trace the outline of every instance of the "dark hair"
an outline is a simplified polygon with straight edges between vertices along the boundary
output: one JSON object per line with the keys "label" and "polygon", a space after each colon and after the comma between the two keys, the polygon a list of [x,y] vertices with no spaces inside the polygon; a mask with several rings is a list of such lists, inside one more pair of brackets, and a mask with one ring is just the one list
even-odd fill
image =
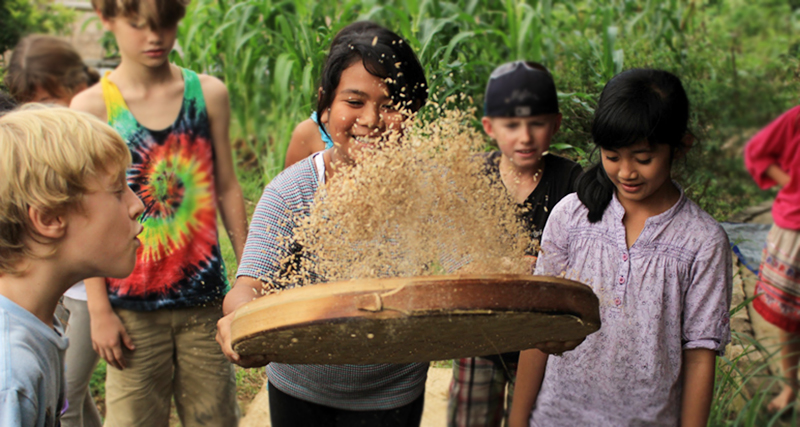
{"label": "dark hair", "polygon": [[97,82],[100,76],[97,71],[85,65],[79,54],[70,43],[54,36],[34,34],[24,38],[17,44],[12,53],[5,78],[5,84],[16,101],[20,103],[30,102],[34,97],[38,87],[55,97],[60,97],[66,95],[74,95],[77,88],[84,84],[88,87]]}
{"label": "dark hair", "polygon": [[360,21],[344,27],[334,38],[322,72],[320,83],[321,92],[317,104],[317,117],[322,117],[323,112],[331,106],[343,71],[360,59],[368,73],[385,80],[393,103],[412,113],[417,111],[426,103],[428,91],[427,84],[423,69],[411,47],[397,34],[377,24],[367,21]]}
{"label": "dark hair", "polygon": [[[595,146],[604,149],[616,149],[628,147],[642,141],[646,141],[651,144],[666,144],[670,146],[673,154],[683,147],[683,138],[687,134],[689,114],[689,101],[679,78],[671,73],[662,70],[646,69],[631,69],[614,76],[603,89],[592,121],[592,135]],[[583,173],[578,179],[576,184],[578,197],[589,210],[588,219],[593,223],[601,219],[614,194],[615,188],[602,167],[602,162],[598,162]]]}
{"label": "dark hair", "polygon": [[97,11],[106,19],[110,19],[118,17],[143,17],[151,28],[169,28],[177,25],[185,15],[189,0],[155,0],[152,4],[148,2],[140,0],[92,0],[92,6]]}
{"label": "dark hair", "polygon": [[12,110],[16,107],[16,103],[12,97],[6,93],[0,90],[0,116],[4,113]]}

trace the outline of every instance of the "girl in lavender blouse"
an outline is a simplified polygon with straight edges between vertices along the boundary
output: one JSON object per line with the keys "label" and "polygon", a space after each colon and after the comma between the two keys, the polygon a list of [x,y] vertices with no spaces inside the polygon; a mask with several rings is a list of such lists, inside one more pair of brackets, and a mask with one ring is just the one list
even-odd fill
{"label": "girl in lavender blouse", "polygon": [[686,197],[678,184],[671,180],[671,164],[685,155],[694,140],[688,131],[689,103],[679,78],[665,71],[635,69],[621,73],[608,82],[601,95],[592,126],[593,140],[600,150],[601,162],[585,172],[578,181],[578,193],[567,196],[555,207],[544,230],[536,274],[564,276],[590,285],[599,298],[602,324],[601,330],[590,336],[578,348],[559,357],[549,357],[536,349],[521,353],[515,395],[510,418],[510,426],[706,426],[711,403],[716,359],[730,341],[729,310],[731,294],[731,259],[728,238],[713,218]]}

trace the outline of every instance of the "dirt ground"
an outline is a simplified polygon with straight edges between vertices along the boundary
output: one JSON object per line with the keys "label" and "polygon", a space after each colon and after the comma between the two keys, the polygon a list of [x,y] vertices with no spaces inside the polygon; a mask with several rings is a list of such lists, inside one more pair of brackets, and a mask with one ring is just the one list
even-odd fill
{"label": "dirt ground", "polygon": [[[440,427],[445,426],[448,389],[452,372],[451,368],[430,367],[427,376],[425,402],[421,427]],[[240,427],[266,427],[270,426],[268,398],[266,388],[262,386],[260,391],[249,406],[246,414],[240,423]]]}

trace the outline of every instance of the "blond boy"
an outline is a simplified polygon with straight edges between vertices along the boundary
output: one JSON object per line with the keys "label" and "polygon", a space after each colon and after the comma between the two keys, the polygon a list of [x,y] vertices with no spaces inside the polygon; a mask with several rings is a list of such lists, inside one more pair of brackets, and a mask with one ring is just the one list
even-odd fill
{"label": "blond boy", "polygon": [[59,297],[75,283],[92,276],[126,277],[134,268],[136,251],[140,244],[137,235],[143,230],[137,219],[143,211],[143,204],[126,184],[125,175],[131,156],[124,142],[112,128],[89,115],[62,108],[31,107],[0,116],[0,426],[57,426],[64,406],[63,358],[68,342],[63,336],[62,324],[53,316]]}
{"label": "blond boy", "polygon": [[122,135],[134,157],[127,182],[144,203],[142,245],[134,272],[125,280],[86,280],[92,340],[98,354],[109,363],[106,385],[106,426],[168,426],[171,402],[173,398],[183,426],[229,426],[237,424],[238,416],[233,369],[215,340],[217,322],[222,315],[221,302],[229,287],[218,241],[217,215],[221,217],[239,260],[248,230],[242,192],[235,175],[229,138],[229,101],[226,87],[218,79],[170,64],[169,55],[175,43],[178,22],[185,15],[186,0],[92,0],[103,26],[117,38],[122,63],[95,85],[75,97],[70,107],[91,113],[107,122]]}

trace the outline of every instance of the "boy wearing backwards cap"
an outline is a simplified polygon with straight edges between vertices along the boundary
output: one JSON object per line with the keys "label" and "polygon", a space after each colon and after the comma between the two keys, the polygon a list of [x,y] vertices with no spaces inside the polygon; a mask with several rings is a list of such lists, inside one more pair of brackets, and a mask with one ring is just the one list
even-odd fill
{"label": "boy wearing backwards cap", "polygon": [[126,277],[133,271],[140,242],[136,236],[143,230],[137,220],[144,210],[143,203],[126,184],[126,171],[131,162],[131,155],[124,141],[111,127],[88,115],[63,108],[44,108],[40,106],[0,115],[0,425],[5,427],[18,426],[54,427],[60,425],[59,419],[65,408],[64,354],[68,344],[62,326],[54,314],[60,296],[76,282],[93,276]]}
{"label": "boy wearing backwards cap", "polygon": [[[490,76],[485,95],[485,112],[482,122],[485,131],[497,144],[499,150],[484,154],[487,172],[503,184],[522,209],[522,220],[529,230],[532,241],[538,241],[552,208],[565,196],[574,191],[574,183],[581,172],[580,166],[573,161],[548,153],[552,137],[558,131],[562,121],[554,82],[548,70],[539,63],[516,61],[498,66]],[[507,407],[510,409],[519,351],[505,354],[455,360],[448,409],[448,427],[496,427],[507,417],[504,410],[505,390],[508,383]],[[536,248],[532,245],[529,255],[534,258]]]}

